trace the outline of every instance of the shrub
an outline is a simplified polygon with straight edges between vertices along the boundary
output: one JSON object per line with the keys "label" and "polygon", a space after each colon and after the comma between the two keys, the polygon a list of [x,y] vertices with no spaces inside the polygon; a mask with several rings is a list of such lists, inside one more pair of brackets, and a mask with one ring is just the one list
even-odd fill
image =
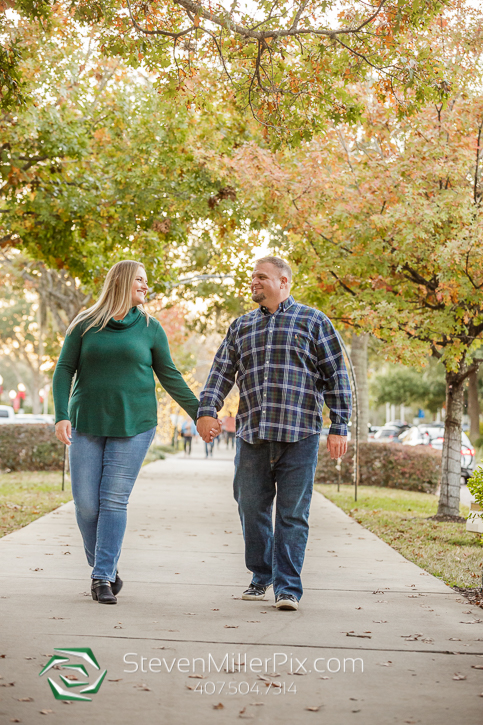
{"label": "shrub", "polygon": [[0,429],[0,470],[26,471],[55,470],[62,470],[63,465],[64,445],[56,439],[53,425],[13,424],[1,424]]}
{"label": "shrub", "polygon": [[[370,485],[431,493],[435,493],[441,478],[441,453],[426,446],[405,446],[400,444],[367,442],[360,444],[360,485]],[[316,483],[337,483],[338,473],[335,466],[336,462],[331,460],[324,444],[320,448],[316,477]],[[353,484],[353,467],[354,443],[349,441],[348,450],[341,463],[341,483]]]}
{"label": "shrub", "polygon": [[167,446],[152,444],[148,451],[144,460],[144,464],[149,463],[158,460],[162,460],[166,458],[164,450]]}

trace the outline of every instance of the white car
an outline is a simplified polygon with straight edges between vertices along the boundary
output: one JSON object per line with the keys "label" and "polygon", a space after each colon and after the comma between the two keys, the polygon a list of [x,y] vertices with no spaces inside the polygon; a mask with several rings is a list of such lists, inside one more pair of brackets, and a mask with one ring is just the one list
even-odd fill
{"label": "white car", "polygon": [[12,422],[16,424],[52,424],[52,420],[49,419],[53,417],[40,414],[17,414]]}
{"label": "white car", "polygon": [[15,422],[15,413],[13,407],[5,405],[0,405],[0,424],[11,424]]}
{"label": "white car", "polygon": [[[444,439],[444,424],[435,423],[411,427],[400,436],[400,440],[403,445],[409,445],[413,446],[420,445],[428,445],[433,449],[442,451]],[[462,430],[461,437],[461,472],[463,477],[467,480],[473,473],[475,466],[475,451],[467,435]]]}

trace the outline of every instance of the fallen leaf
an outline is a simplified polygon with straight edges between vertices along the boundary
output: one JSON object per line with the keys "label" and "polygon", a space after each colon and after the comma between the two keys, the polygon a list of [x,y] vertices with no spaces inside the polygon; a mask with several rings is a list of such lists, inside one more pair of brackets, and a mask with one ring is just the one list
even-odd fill
{"label": "fallen leaf", "polygon": [[224,709],[224,706],[221,702],[213,706],[213,709],[219,710],[220,709]]}
{"label": "fallen leaf", "polygon": [[116,679],[108,679],[108,681],[113,682],[117,682],[122,680],[124,678],[118,678]]}
{"label": "fallen leaf", "polygon": [[224,625],[224,628],[238,628],[238,625]]}
{"label": "fallen leaf", "polygon": [[452,679],[454,680],[458,680],[458,681],[462,680],[466,680],[466,675],[458,674],[460,673],[455,673]]}
{"label": "fallen leaf", "polygon": [[40,713],[41,714],[45,715],[53,713],[54,711],[50,709],[46,709],[39,711]]}
{"label": "fallen leaf", "polygon": [[472,665],[471,667],[474,669],[483,670],[483,665]]}
{"label": "fallen leaf", "polygon": [[392,666],[392,661],[389,661],[385,662],[377,663],[378,665],[388,667]]}
{"label": "fallen leaf", "polygon": [[33,698],[31,697],[27,697],[25,698],[16,698],[21,702],[29,702],[33,701]]}
{"label": "fallen leaf", "polygon": [[367,634],[357,634],[349,632],[346,632],[346,636],[362,638],[372,638],[371,635]]}
{"label": "fallen leaf", "polygon": [[203,679],[204,679],[204,676],[200,674],[193,674],[188,676],[190,677],[188,678]]}
{"label": "fallen leaf", "polygon": [[2,683],[1,682],[0,687],[11,687],[15,686],[15,682],[11,682],[9,683]]}
{"label": "fallen leaf", "polygon": [[320,706],[309,706],[305,708],[306,710],[314,712],[318,712],[320,710]]}

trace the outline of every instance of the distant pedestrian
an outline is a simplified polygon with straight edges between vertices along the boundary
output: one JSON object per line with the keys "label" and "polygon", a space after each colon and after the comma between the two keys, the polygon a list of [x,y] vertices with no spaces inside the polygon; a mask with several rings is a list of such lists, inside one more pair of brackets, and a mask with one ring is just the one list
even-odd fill
{"label": "distant pedestrian", "polygon": [[181,434],[183,438],[184,454],[189,456],[191,454],[192,446],[192,441],[193,437],[197,435],[196,427],[193,421],[189,420],[184,422],[181,427]]}
{"label": "distant pedestrian", "polygon": [[[290,293],[291,269],[287,263],[276,257],[266,257],[256,262],[251,281],[252,300],[260,306],[234,321],[217,353],[206,384],[201,394],[197,428],[204,441],[209,438],[217,414],[236,381],[240,391],[240,402],[237,414],[237,430],[234,489],[244,534],[246,567],[252,572],[252,582],[241,598],[260,601],[273,583],[276,608],[296,610],[303,591],[301,577],[308,532],[308,517],[318,452],[324,400],[330,411],[331,425],[326,445],[333,460],[343,456],[347,449],[347,426],[351,410],[351,391],[339,339],[330,321],[322,312],[296,302]],[[275,531],[272,526],[272,508],[276,494]]]}
{"label": "distant pedestrian", "polygon": [[212,441],[205,441],[205,458],[212,457],[213,455],[214,444],[214,440],[210,440]]}
{"label": "distant pedestrian", "polygon": [[231,446],[233,449],[235,444],[236,428],[236,418],[230,414],[224,418],[223,417],[222,426],[225,432],[226,440],[226,447],[229,448],[231,442]]}
{"label": "distant pedestrian", "polygon": [[[115,604],[122,584],[117,567],[126,526],[126,513],[129,497],[147,451],[153,439],[157,424],[157,403],[153,370],[165,389],[192,418],[197,418],[198,401],[173,363],[166,335],[160,324],[143,309],[148,287],[145,269],[141,263],[126,260],[117,263],[109,270],[98,302],[79,314],[69,326],[53,378],[53,389],[56,417],[56,437],[69,447],[70,469],[77,522],[82,535],[88,564],[92,567],[91,582],[92,599],[104,604]],[[75,375],[75,381],[71,395],[71,385]]]}

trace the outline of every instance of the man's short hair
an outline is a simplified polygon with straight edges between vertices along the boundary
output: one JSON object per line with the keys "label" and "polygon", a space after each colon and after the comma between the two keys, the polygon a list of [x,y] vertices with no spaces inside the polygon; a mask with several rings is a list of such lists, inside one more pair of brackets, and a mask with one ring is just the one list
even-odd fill
{"label": "man's short hair", "polygon": [[292,279],[292,272],[289,264],[282,259],[278,257],[272,256],[266,256],[255,261],[255,266],[261,263],[269,263],[275,266],[280,272],[282,277],[282,274],[287,277],[289,284]]}

